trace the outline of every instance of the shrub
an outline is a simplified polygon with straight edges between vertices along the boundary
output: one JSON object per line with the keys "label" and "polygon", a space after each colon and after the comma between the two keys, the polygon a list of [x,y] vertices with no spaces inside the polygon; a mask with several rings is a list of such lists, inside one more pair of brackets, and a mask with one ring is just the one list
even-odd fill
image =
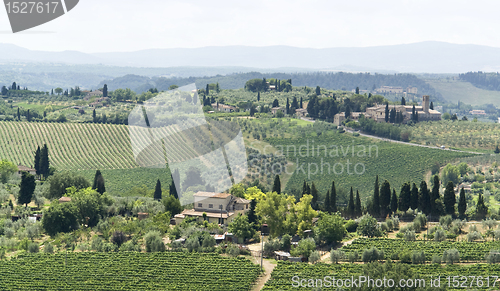
{"label": "shrub", "polygon": [[276,239],[272,239],[274,240],[270,240],[264,243],[264,256],[265,256],[269,257],[273,255],[274,251],[276,251],[280,249],[281,245],[280,241]]}
{"label": "shrub", "polygon": [[348,258],[349,262],[352,263],[359,261],[359,255],[357,251],[356,251],[349,253]]}
{"label": "shrub", "polygon": [[452,223],[452,217],[451,215],[448,215],[440,217],[439,222],[442,227],[447,230],[448,230],[450,226]]}
{"label": "shrub", "polygon": [[488,228],[490,230],[496,227],[498,223],[496,220],[489,218],[487,219],[482,221],[483,229]]}
{"label": "shrub", "polygon": [[438,229],[434,234],[434,241],[440,242],[445,240],[446,238],[446,234],[443,229]]}
{"label": "shrub", "polygon": [[118,246],[118,249],[126,240],[125,234],[121,231],[116,231],[112,234],[111,241]]}
{"label": "shrub", "polygon": [[356,221],[352,220],[348,220],[345,225],[346,230],[349,232],[356,232],[356,231],[358,227],[358,223]]}
{"label": "shrub", "polygon": [[382,236],[382,233],[377,223],[377,220],[370,215],[366,214],[359,219],[359,223],[358,225],[357,232],[362,235],[369,237],[378,237]]}
{"label": "shrub", "polygon": [[404,234],[404,239],[407,241],[415,241],[416,237],[415,231],[411,230],[407,230]]}
{"label": "shrub", "polygon": [[291,247],[291,236],[288,234],[286,234],[282,236],[280,244],[281,244],[281,249],[285,251],[289,251]]}
{"label": "shrub", "polygon": [[399,254],[399,258],[402,263],[410,263],[412,262],[411,253],[407,251],[406,251],[404,252],[403,252]]}
{"label": "shrub", "polygon": [[485,255],[485,260],[486,258],[487,263],[491,264],[500,263],[500,253],[499,251],[495,251],[491,250],[488,254]]}
{"label": "shrub", "polygon": [[423,214],[421,213],[419,214],[415,217],[414,222],[417,221],[419,222],[421,227],[424,227],[427,223],[427,217]]}
{"label": "shrub", "polygon": [[229,244],[226,250],[226,253],[233,257],[235,257],[239,255],[240,254],[240,250],[238,246],[234,244]]}
{"label": "shrub", "polygon": [[449,249],[451,250],[444,251],[442,259],[442,261],[446,263],[447,264],[452,264],[460,261],[460,254],[457,249]]}
{"label": "shrub", "polygon": [[411,260],[412,264],[425,264],[425,255],[423,251],[414,251],[411,256]]}
{"label": "shrub", "polygon": [[337,263],[345,258],[345,253],[342,251],[338,250],[334,250],[332,249],[330,253],[330,256],[331,262],[337,264]]}
{"label": "shrub", "polygon": [[104,244],[102,240],[102,239],[97,236],[96,236],[92,239],[91,244],[91,249],[96,251],[98,252],[102,252],[103,250]]}
{"label": "shrub", "polygon": [[468,242],[472,242],[476,240],[481,239],[483,238],[481,234],[477,231],[473,231],[467,234],[467,240]]}
{"label": "shrub", "polygon": [[432,258],[432,263],[435,264],[441,264],[441,256],[437,255],[433,255]]}
{"label": "shrub", "polygon": [[420,222],[421,221],[415,221],[412,223],[412,227],[415,232],[420,232],[422,230],[422,226]]}
{"label": "shrub", "polygon": [[[165,250],[165,245],[162,240],[162,237],[159,231],[149,231],[144,237],[147,252],[160,252]],[[199,243],[198,241],[198,245],[199,247]]]}
{"label": "shrub", "polygon": [[199,250],[200,246],[200,245],[199,241],[198,236],[193,235],[186,240],[185,245],[188,251],[190,252],[194,252]]}
{"label": "shrub", "polygon": [[362,257],[362,261],[365,262],[371,262],[384,259],[384,252],[380,250],[379,251],[376,247],[372,247],[372,248],[364,250]]}
{"label": "shrub", "polygon": [[39,251],[39,245],[36,243],[30,243],[28,246],[28,251],[31,253],[38,253]]}
{"label": "shrub", "polygon": [[392,219],[393,225],[393,229],[399,229],[400,221],[398,217],[394,217],[393,215]]}
{"label": "shrub", "polygon": [[319,252],[317,251],[312,251],[308,259],[309,261],[310,262],[314,264],[315,263],[319,261],[321,257],[320,256]]}
{"label": "shrub", "polygon": [[388,218],[385,222],[389,231],[392,231],[394,228],[394,224],[393,219]]}
{"label": "shrub", "polygon": [[44,253],[52,254],[54,251],[52,244],[48,243],[45,246],[43,252],[44,250]]}

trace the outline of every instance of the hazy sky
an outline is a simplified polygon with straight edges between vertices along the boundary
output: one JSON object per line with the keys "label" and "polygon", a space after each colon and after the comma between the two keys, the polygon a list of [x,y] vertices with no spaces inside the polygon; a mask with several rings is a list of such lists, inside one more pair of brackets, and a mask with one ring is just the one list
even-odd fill
{"label": "hazy sky", "polygon": [[463,44],[476,44],[500,47],[500,38],[497,31],[500,27],[499,1],[474,1],[404,0],[366,1],[346,0],[338,1],[326,0],[298,1],[294,0],[210,1],[184,0],[180,1],[160,0],[81,0],[77,6],[67,14],[53,21],[22,33],[12,34],[5,9],[0,9],[0,42],[16,44],[31,49],[56,51],[73,50],[88,52],[131,51],[154,48],[202,47],[207,46],[240,45],[256,46],[283,45],[315,48],[388,45],[432,40]]}

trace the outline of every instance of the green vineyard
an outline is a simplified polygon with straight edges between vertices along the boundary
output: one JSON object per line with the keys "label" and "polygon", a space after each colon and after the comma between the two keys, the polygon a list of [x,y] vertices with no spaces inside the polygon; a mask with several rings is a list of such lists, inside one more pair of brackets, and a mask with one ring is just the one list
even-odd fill
{"label": "green vineyard", "polygon": [[108,291],[117,290],[220,290],[249,290],[260,273],[260,267],[243,258],[229,258],[214,254],[191,254],[166,252],[156,253],[89,253],[47,254],[24,255],[9,261],[1,261],[0,266],[1,271],[0,290],[104,290]]}
{"label": "green vineyard", "polygon": [[347,254],[357,251],[359,255],[362,255],[363,250],[375,247],[382,251],[383,249],[386,258],[390,258],[395,254],[403,252],[423,251],[426,256],[426,260],[430,261],[433,255],[437,255],[441,256],[445,250],[456,248],[459,252],[461,261],[480,261],[484,260],[486,254],[491,250],[500,250],[500,241],[472,242],[459,241],[455,242],[445,241],[441,242],[429,241],[406,241],[402,239],[368,238],[360,238],[341,248]]}
{"label": "green vineyard", "polygon": [[[408,265],[412,274],[408,279],[415,279],[419,278],[424,279],[428,288],[430,284],[430,279],[435,279],[440,276],[441,287],[447,290],[497,290],[499,283],[495,281],[500,271],[500,265],[496,264],[441,265],[437,264],[426,264],[424,265]],[[298,286],[297,279],[324,279],[327,275],[326,280],[332,282],[330,278],[341,279],[350,279],[352,275],[355,278],[364,275],[363,270],[363,264],[329,264],[319,263],[314,265],[297,263],[292,263],[280,261],[271,274],[271,278],[265,285],[263,290],[314,290],[311,288],[303,288]],[[463,283],[464,275],[468,281],[467,288],[461,287],[455,289],[457,282],[452,279],[457,279],[459,284]],[[338,290],[337,288],[329,287],[325,285],[320,290]],[[471,276],[475,276],[475,281],[471,282]],[[469,288],[471,283],[473,288]],[[374,290],[384,290],[380,288]],[[450,277],[448,282],[448,276]]]}
{"label": "green vineyard", "polygon": [[15,163],[29,166],[33,166],[34,154],[37,147],[47,143],[49,150],[51,164],[59,170],[111,169],[124,169],[137,167],[133,155],[127,126],[104,124],[58,123],[16,122],[0,122],[0,149],[1,157]]}

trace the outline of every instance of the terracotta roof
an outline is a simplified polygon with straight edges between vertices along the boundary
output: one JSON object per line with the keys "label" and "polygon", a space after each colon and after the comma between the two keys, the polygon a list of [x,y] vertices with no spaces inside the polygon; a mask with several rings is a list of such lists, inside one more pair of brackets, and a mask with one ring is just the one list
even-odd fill
{"label": "terracotta roof", "polygon": [[236,203],[241,204],[246,204],[250,203],[250,201],[240,197],[238,197],[235,199]]}
{"label": "terracotta roof", "polygon": [[62,197],[57,201],[62,202],[71,202],[71,198],[69,197]]}
{"label": "terracotta roof", "polygon": [[[188,209],[190,210],[184,210],[181,214],[181,215],[188,216],[194,216],[203,217],[203,213],[206,213],[207,218],[208,217],[215,218],[219,218],[221,217],[221,213],[219,212],[213,212],[201,211],[197,211],[193,209]],[[224,212],[222,212],[222,218],[226,219],[234,214],[233,212],[229,212],[229,214]]]}
{"label": "terracotta roof", "polygon": [[194,196],[211,197],[216,198],[226,198],[232,194],[227,193],[223,193],[207,192],[203,192],[201,191],[196,193],[195,192]]}

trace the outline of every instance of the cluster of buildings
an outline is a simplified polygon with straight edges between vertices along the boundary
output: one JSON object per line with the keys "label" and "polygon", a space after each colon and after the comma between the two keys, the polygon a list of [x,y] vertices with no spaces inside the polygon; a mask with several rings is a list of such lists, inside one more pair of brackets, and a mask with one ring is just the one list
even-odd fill
{"label": "cluster of buildings", "polygon": [[393,86],[382,86],[382,87],[375,89],[375,93],[386,94],[404,94],[402,93],[410,94],[414,94],[414,95],[418,94],[418,89],[419,88],[410,86],[405,89],[401,87]]}
{"label": "cluster of buildings", "polygon": [[[430,109],[430,99],[428,95],[423,96],[422,106],[415,106],[415,111],[418,116],[418,121],[434,121],[441,120],[441,113],[436,110]],[[354,120],[358,120],[359,116],[362,114],[367,118],[371,119],[379,123],[385,122],[386,112],[386,105],[377,105],[373,107],[366,108],[366,112],[352,112],[350,117]],[[389,110],[394,109],[398,112],[402,113],[404,119],[403,123],[411,120],[413,112],[413,105],[389,105]],[[345,112],[341,112],[334,116],[334,122],[337,126],[342,124],[342,122],[346,119]]]}

